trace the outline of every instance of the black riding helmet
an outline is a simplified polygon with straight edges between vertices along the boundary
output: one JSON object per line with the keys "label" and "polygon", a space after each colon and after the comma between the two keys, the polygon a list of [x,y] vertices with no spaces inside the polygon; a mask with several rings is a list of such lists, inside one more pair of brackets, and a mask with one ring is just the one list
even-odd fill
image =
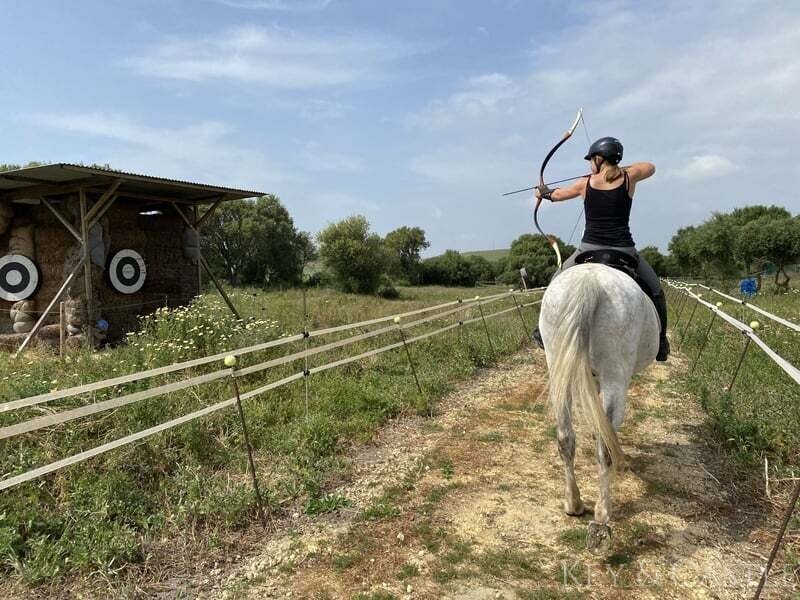
{"label": "black riding helmet", "polygon": [[623,147],[621,143],[618,139],[611,137],[603,137],[592,143],[585,157],[586,160],[590,160],[592,156],[599,155],[612,164],[617,164],[622,160],[623,154]]}

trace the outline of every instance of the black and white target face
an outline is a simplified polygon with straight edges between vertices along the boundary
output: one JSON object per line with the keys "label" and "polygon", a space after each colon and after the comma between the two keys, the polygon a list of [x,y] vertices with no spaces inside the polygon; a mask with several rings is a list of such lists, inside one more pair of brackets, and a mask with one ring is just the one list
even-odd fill
{"label": "black and white target face", "polygon": [[111,259],[108,268],[108,278],[113,288],[118,292],[125,294],[132,294],[138,292],[142,287],[146,278],[146,268],[145,263],[141,255],[135,251],[130,249],[119,250]]}
{"label": "black and white target face", "polygon": [[11,254],[0,257],[0,298],[14,302],[28,299],[34,295],[39,285],[40,275],[37,266],[28,258],[22,255]]}

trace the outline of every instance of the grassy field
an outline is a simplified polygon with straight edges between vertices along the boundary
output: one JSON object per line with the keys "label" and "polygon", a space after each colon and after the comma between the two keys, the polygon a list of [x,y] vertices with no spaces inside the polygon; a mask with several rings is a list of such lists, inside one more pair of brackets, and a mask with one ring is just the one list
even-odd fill
{"label": "grassy field", "polygon": [[[711,312],[700,305],[691,320],[692,304],[686,304],[682,311],[678,296],[670,295],[670,318],[673,344],[689,358],[689,366],[681,383],[700,399],[721,438],[739,460],[750,463],[761,461],[763,455],[769,456],[778,471],[782,466],[797,465],[800,458],[800,388],[755,344],[750,344],[731,392],[727,392],[747,338],[719,319],[715,319],[707,344],[695,368],[695,363],[711,318]],[[760,324],[758,335],[777,353],[794,365],[800,365],[800,334],[768,319],[742,305],[703,290],[703,298],[711,302],[723,302],[721,309],[746,324],[756,319]],[[768,287],[749,301],[755,305],[795,323],[800,323],[800,289],[794,288],[787,294],[779,294]],[[738,298],[737,285],[733,282],[716,282],[714,288]]]}
{"label": "grassy field", "polygon": [[[107,577],[137,563],[146,563],[155,540],[171,540],[178,547],[225,547],[225,532],[248,525],[257,517],[246,465],[241,428],[235,411],[228,409],[108,453],[39,480],[0,493],[0,573],[31,585],[54,582],[73,574]],[[343,448],[369,439],[376,427],[399,413],[435,411],[435,400],[493,358],[482,324],[478,323],[415,344],[411,349],[426,397],[419,397],[403,351],[394,351],[312,376],[307,414],[302,380],[244,402],[263,493],[271,511],[304,510],[312,514],[341,507],[341,499],[327,495],[331,482],[347,474],[349,466],[342,458]],[[16,360],[0,354],[0,401],[11,400],[253,344],[303,331],[302,298],[298,290],[271,293],[240,289],[231,294],[246,320],[236,324],[217,295],[204,296],[190,307],[161,311],[143,320],[141,332],[130,335],[126,344],[94,354],[79,351],[63,359],[39,349]],[[1,441],[0,468],[5,477],[14,475],[231,397],[231,384],[225,380],[139,402],[110,412]],[[473,298],[476,289],[402,288],[400,300],[345,295],[321,288],[308,291],[309,330],[403,312],[461,297]],[[36,407],[0,414],[0,426],[146,388],[142,382]],[[488,321],[496,355],[510,354],[521,346],[524,334],[517,312]],[[398,341],[382,336],[311,358],[310,367]],[[241,379],[243,392],[303,369],[297,363]],[[246,356],[241,367],[301,349],[302,343]],[[147,381],[147,387],[222,368],[220,364]],[[514,305],[507,299],[484,308],[487,313]],[[409,336],[438,328],[450,320],[413,329]],[[349,332],[310,341],[316,345],[355,334]],[[464,319],[477,315],[476,309],[465,309]],[[530,327],[535,315],[527,308],[526,318]],[[483,295],[504,290],[480,290]]]}
{"label": "grassy field", "polygon": [[467,256],[480,256],[492,262],[497,261],[508,256],[510,249],[504,249],[482,250],[476,251],[472,251],[462,252],[462,255]]}

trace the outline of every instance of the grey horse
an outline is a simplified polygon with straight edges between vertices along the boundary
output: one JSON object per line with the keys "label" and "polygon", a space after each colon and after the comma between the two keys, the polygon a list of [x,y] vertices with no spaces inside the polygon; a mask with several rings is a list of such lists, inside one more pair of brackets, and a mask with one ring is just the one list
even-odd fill
{"label": "grey horse", "polygon": [[632,377],[655,360],[659,342],[659,320],[653,303],[630,277],[610,267],[596,264],[581,264],[573,267],[558,275],[548,287],[542,299],[539,326],[544,343],[549,376],[549,399],[556,420],[558,449],[564,464],[566,484],[564,510],[569,515],[582,515],[584,510],[574,472],[574,462],[576,442],[572,422],[573,401],[578,403],[596,435],[599,478],[599,497],[594,508],[594,518],[587,531],[587,547],[594,551],[607,549],[610,543],[611,485],[615,470],[624,463],[624,455],[616,434],[623,422],[627,391]]}

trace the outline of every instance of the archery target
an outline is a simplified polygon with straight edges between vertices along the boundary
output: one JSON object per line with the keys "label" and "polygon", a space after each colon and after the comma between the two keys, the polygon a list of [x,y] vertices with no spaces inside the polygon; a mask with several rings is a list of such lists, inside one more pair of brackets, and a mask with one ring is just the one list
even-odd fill
{"label": "archery target", "polygon": [[114,254],[109,262],[108,273],[108,278],[113,289],[120,293],[127,294],[132,294],[138,292],[142,287],[146,278],[146,266],[144,260],[140,254],[133,250],[129,249],[123,249]]}
{"label": "archery target", "polygon": [[28,258],[22,255],[10,254],[0,258],[0,299],[14,302],[27,299],[34,295],[40,283],[40,274],[36,265]]}

